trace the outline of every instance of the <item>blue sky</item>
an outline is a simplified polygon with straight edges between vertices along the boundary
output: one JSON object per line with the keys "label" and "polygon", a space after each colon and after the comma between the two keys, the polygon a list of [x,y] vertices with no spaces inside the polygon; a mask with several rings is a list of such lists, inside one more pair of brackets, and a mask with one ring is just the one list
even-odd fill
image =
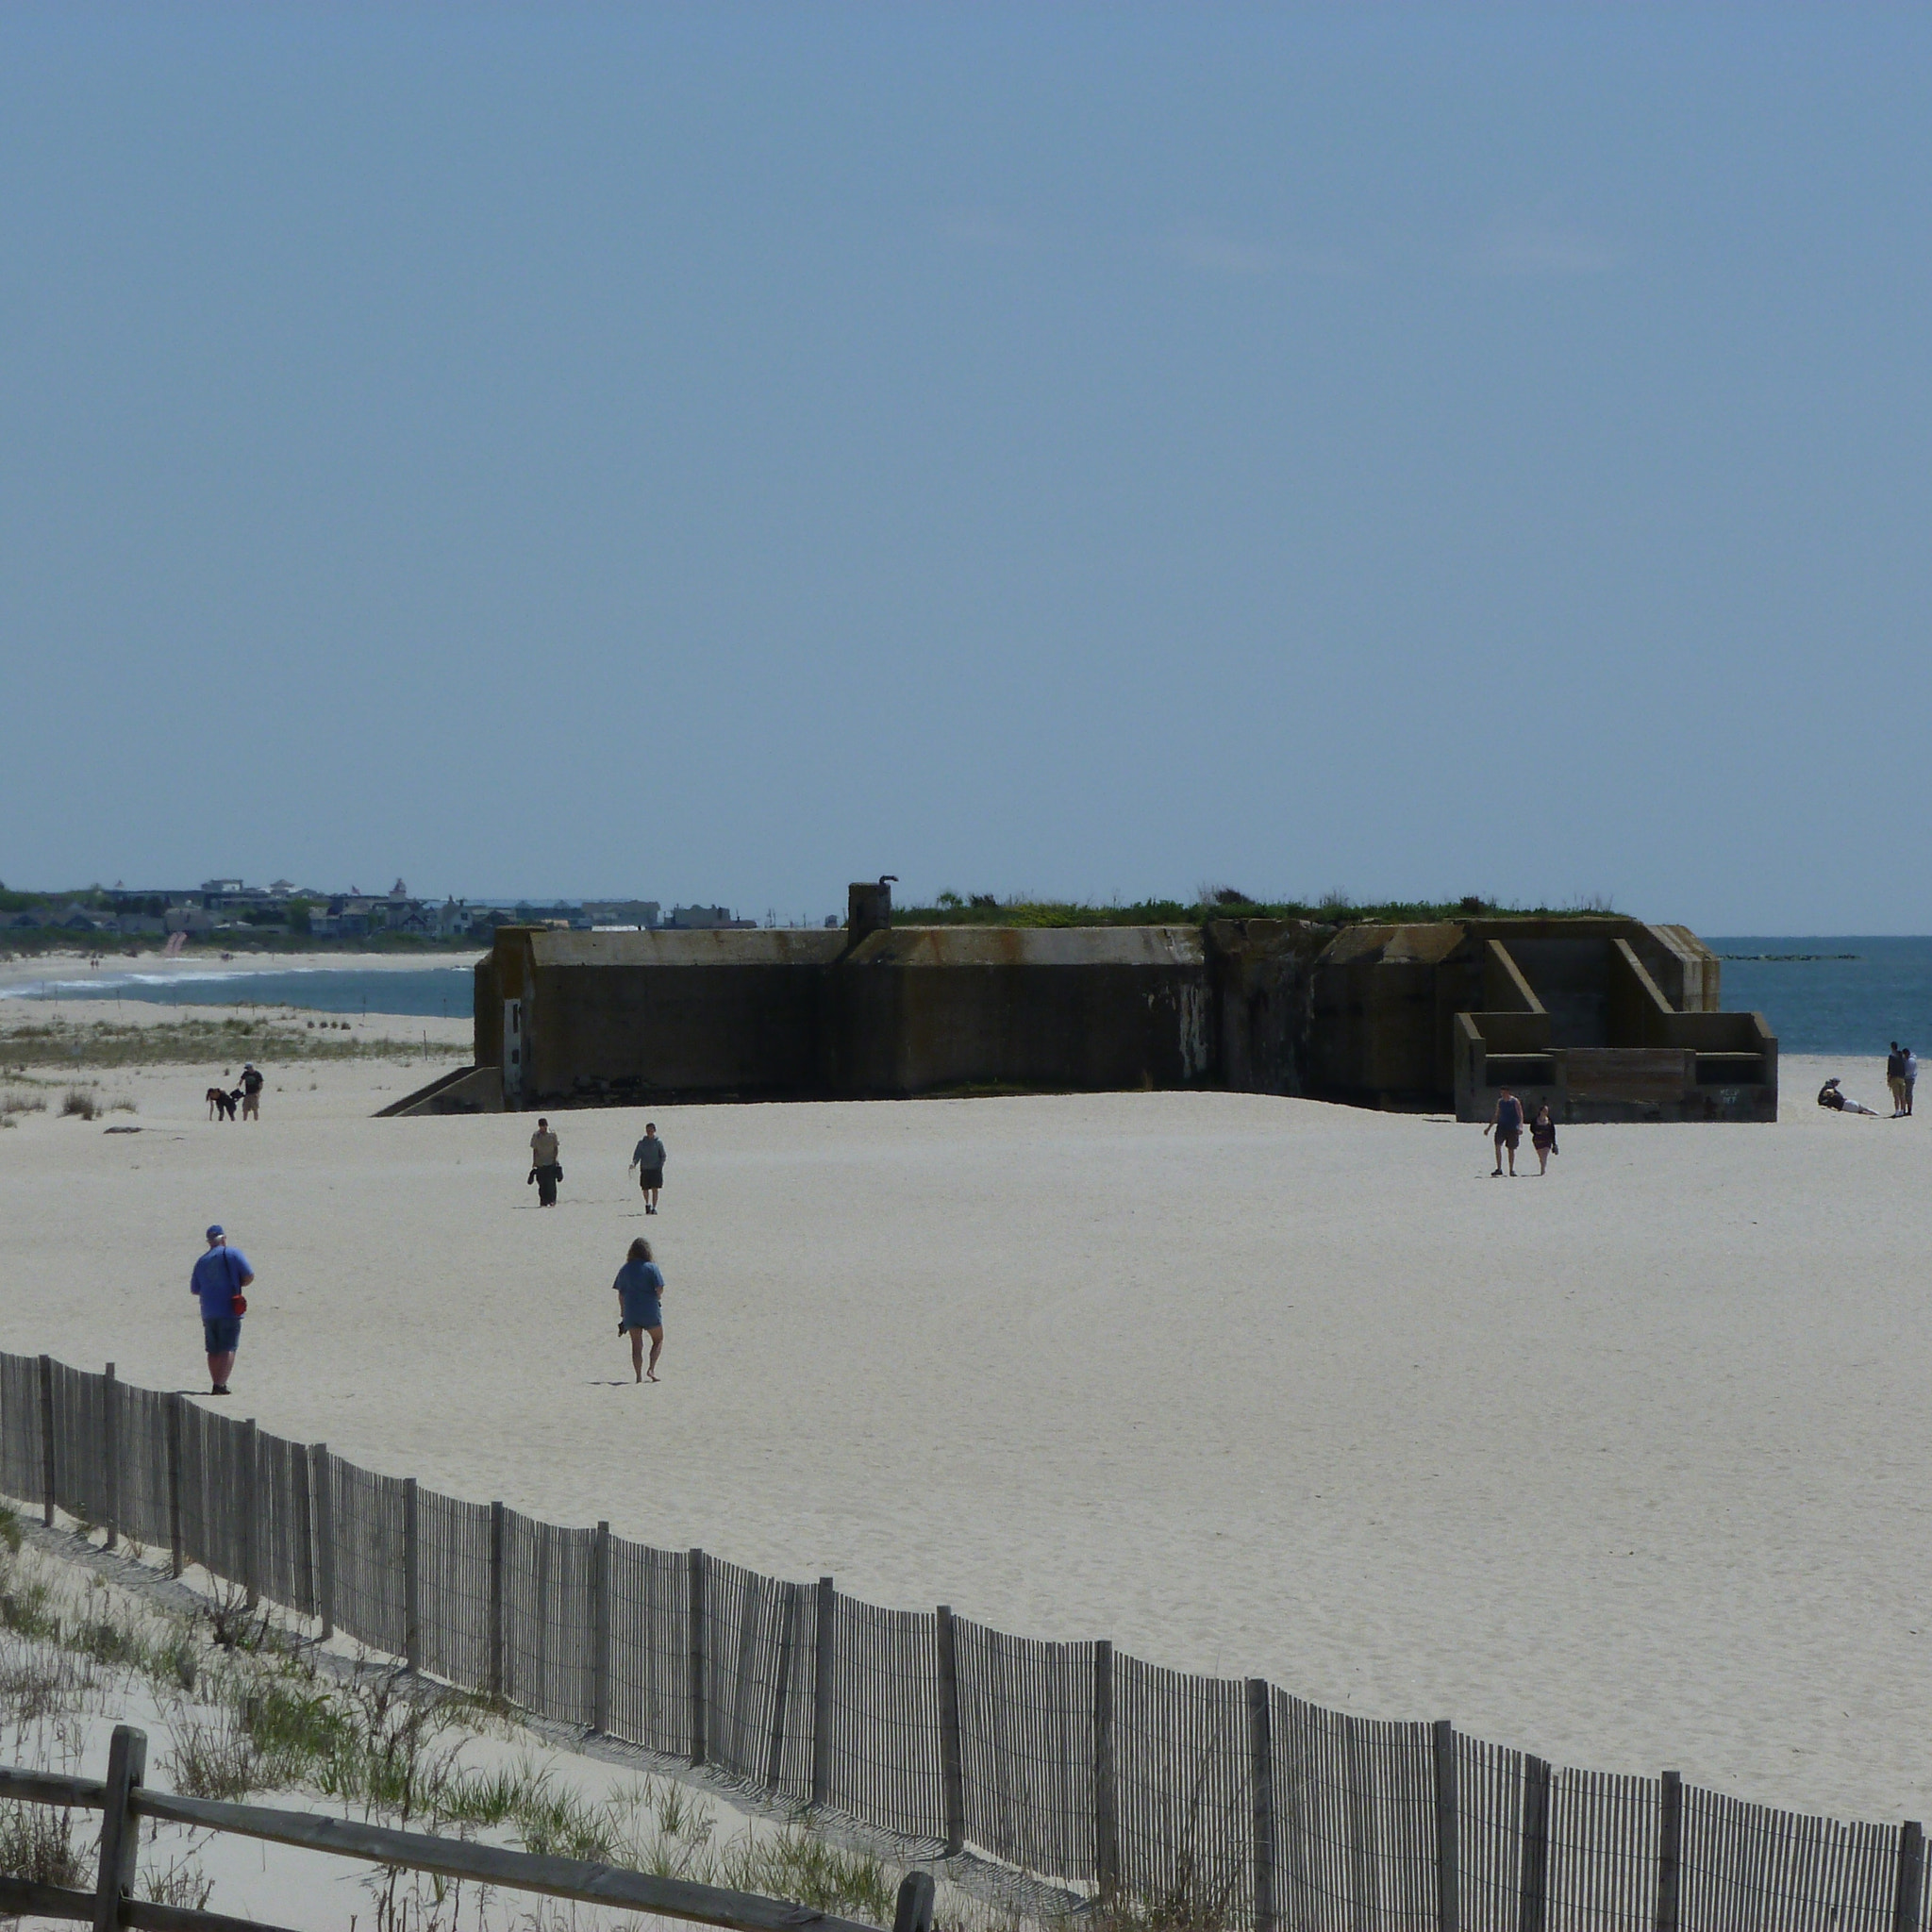
{"label": "blue sky", "polygon": [[752,7],[11,7],[0,20],[0,625],[6,665],[0,879],[183,884],[217,873],[485,894],[552,891],[725,900],[762,918],[830,911],[850,877],[892,871],[916,896],[944,889],[1138,898],[1227,881],[1257,894],[1591,896],[1711,931],[1928,931],[1926,617],[1932,582],[1932,8]]}

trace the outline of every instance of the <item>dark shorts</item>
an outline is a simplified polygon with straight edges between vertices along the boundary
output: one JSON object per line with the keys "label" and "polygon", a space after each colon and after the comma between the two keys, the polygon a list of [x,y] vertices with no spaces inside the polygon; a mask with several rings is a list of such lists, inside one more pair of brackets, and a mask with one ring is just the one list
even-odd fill
{"label": "dark shorts", "polygon": [[1496,1133],[1497,1145],[1514,1151],[1520,1144],[1522,1130],[1498,1126]]}
{"label": "dark shorts", "polygon": [[663,1169],[640,1170],[641,1190],[660,1190],[663,1182]]}
{"label": "dark shorts", "polygon": [[621,1328],[648,1331],[661,1328],[662,1323],[660,1303],[655,1298],[626,1299],[624,1307]]}
{"label": "dark shorts", "polygon": [[204,1319],[205,1352],[211,1355],[233,1353],[238,1349],[242,1317],[231,1315],[224,1318]]}

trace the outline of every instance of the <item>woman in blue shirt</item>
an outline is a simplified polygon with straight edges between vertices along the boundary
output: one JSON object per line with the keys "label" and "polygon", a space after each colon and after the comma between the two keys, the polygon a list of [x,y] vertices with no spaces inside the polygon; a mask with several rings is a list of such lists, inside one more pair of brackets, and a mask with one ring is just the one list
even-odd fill
{"label": "woman in blue shirt", "polygon": [[[619,1271],[612,1286],[620,1299],[619,1336],[629,1335],[636,1381],[658,1381],[655,1370],[664,1342],[660,1310],[665,1277],[653,1259],[650,1242],[639,1237],[631,1242],[626,1261]],[[645,1333],[651,1337],[649,1362],[644,1361],[642,1343]]]}

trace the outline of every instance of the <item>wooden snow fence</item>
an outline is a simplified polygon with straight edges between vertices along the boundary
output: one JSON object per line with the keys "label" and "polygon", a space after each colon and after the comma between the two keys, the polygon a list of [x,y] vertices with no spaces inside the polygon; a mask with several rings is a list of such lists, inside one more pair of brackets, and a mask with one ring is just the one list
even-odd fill
{"label": "wooden snow fence", "polygon": [[1564,1769],[1433,1723],[1381,1722],[1319,1708],[1262,1681],[1190,1676],[1120,1655],[1105,1641],[1058,1643],[1005,1635],[952,1612],[883,1609],[817,1583],[767,1578],[698,1550],[660,1551],[596,1528],[564,1528],[363,1470],[319,1445],[294,1445],[194,1403],[40,1358],[0,1354],[0,1492],[185,1566],[467,1690],[690,1763],[792,1808],[836,1812],[896,1839],[908,1860],[975,1857],[1082,1892],[1103,1910],[1186,1926],[1291,1932],[1932,1932],[1920,1824],[1847,1824],[1754,1806],[1681,1781]]}

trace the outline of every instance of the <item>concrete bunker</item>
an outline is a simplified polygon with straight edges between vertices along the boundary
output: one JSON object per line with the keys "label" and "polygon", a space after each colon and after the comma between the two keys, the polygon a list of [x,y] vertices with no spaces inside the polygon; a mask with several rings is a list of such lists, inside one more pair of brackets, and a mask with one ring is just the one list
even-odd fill
{"label": "concrete bunker", "polygon": [[1777,1045],[1759,1015],[1720,1010],[1720,962],[1688,929],[1619,918],[1470,920],[1338,927],[1303,921],[1226,918],[1196,924],[1027,927],[891,924],[890,880],[852,887],[850,921],[842,929],[593,932],[503,927],[475,973],[475,1067],[398,1103],[390,1112],[802,1098],[883,1098],[980,1091],[1226,1088],[1488,1118],[1503,1084],[1571,1120],[1774,1120]]}

